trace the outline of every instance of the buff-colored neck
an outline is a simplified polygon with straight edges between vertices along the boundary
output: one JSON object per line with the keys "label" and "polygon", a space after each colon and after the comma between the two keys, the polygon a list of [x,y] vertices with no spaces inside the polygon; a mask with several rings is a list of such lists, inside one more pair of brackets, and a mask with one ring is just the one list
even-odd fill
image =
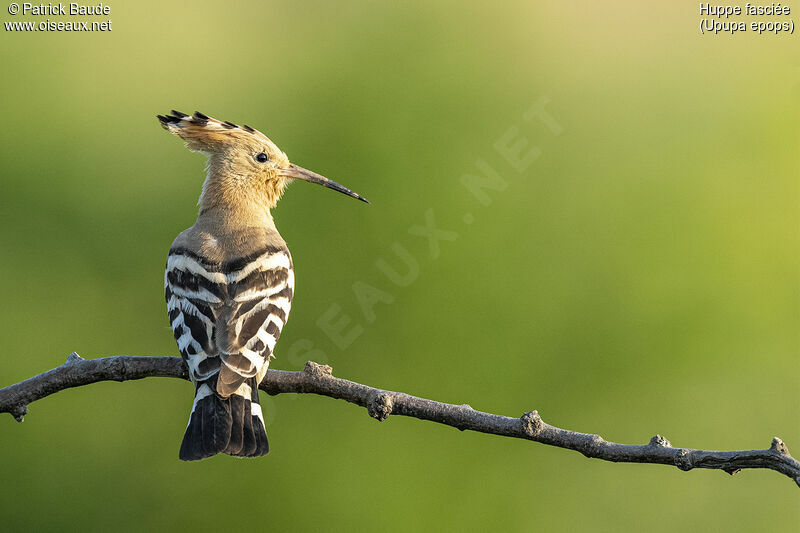
{"label": "buff-colored neck", "polygon": [[209,158],[208,172],[199,201],[200,210],[199,219],[212,220],[221,227],[233,229],[251,227],[275,227],[270,211],[277,204],[284,187],[283,180],[275,181],[262,177],[257,178],[237,173],[235,167],[229,159],[215,154]]}

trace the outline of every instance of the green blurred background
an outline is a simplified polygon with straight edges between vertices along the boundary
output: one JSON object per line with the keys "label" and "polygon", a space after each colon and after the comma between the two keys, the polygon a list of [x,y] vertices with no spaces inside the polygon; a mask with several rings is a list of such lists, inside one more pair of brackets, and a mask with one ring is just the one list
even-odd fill
{"label": "green blurred background", "polygon": [[[300,369],[307,358],[331,364],[336,375],[368,384],[512,416],[537,408],[548,423],[638,444],[661,432],[677,446],[717,449],[766,448],[775,434],[800,454],[800,409],[798,116],[800,93],[798,36],[700,36],[697,3],[586,2],[276,2],[177,3],[113,1],[109,33],[2,33],[0,239],[3,292],[0,385],[11,384],[58,365],[74,350],[87,358],[118,354],[177,355],[163,301],[163,265],[172,238],[194,222],[205,162],[159,128],[155,115],[173,108],[252,125],[267,133],[294,161],[344,183],[372,200],[371,207],[307,183],[292,186],[274,213],[297,266],[297,292],[291,317],[276,351],[275,369]],[[0,514],[4,530],[349,530],[738,531],[794,529],[800,522],[795,483],[771,470],[737,474],[590,461],[578,453],[396,417],[379,424],[356,406],[318,396],[263,396],[272,451],[267,458],[249,461],[222,456],[189,465],[176,458],[193,396],[189,382],[156,378],[136,382],[96,384],[55,394],[32,405],[24,424],[0,416]],[[492,166],[507,186],[489,191],[486,206],[460,183],[463,174],[476,174],[479,159]],[[360,335],[342,350],[316,323],[336,305]],[[402,272],[393,244],[402,245],[418,264],[419,273],[405,288],[392,284],[375,264],[382,259]],[[541,155],[520,173],[494,147],[505,134]],[[439,228],[457,233],[433,258],[427,240],[408,229],[424,224],[430,209]],[[366,316],[351,287],[359,281],[388,293]],[[554,124],[523,116],[543,98]],[[2,21],[43,19],[6,15]]]}

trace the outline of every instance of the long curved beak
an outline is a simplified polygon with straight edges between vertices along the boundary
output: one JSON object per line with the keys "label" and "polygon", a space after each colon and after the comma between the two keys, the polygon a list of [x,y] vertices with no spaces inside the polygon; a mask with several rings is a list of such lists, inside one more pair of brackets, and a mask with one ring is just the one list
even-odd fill
{"label": "long curved beak", "polygon": [[294,164],[290,164],[288,168],[281,169],[280,174],[286,177],[291,178],[298,179],[317,184],[337,191],[362,201],[369,204],[370,202],[362,196],[346,187],[338,183],[323,176]]}

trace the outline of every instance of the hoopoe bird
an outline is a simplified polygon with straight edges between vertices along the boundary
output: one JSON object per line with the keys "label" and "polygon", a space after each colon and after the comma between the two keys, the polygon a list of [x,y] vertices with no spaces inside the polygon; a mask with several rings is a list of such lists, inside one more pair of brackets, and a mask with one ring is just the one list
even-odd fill
{"label": "hoopoe bird", "polygon": [[169,250],[165,276],[165,296],[172,329],[195,389],[194,401],[179,455],[181,460],[199,460],[221,453],[242,457],[259,457],[269,452],[263,414],[259,404],[258,387],[266,374],[273,351],[288,317],[294,292],[293,262],[286,244],[277,230],[271,213],[289,181],[297,179],[322,185],[368,203],[362,196],[329,179],[291,163],[285,154],[264,134],[248,126],[219,121],[196,111],[192,116],[173,110],[170,115],[157,116],[162,127],[184,140],[190,150],[204,153],[208,156],[207,173],[199,200],[199,214],[195,224],[178,235]]}

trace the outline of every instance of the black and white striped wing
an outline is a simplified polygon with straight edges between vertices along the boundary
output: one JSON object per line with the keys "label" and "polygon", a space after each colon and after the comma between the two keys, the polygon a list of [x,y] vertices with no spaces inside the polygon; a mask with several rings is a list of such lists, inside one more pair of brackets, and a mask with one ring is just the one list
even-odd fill
{"label": "black and white striped wing", "polygon": [[[228,296],[217,324],[217,340],[220,357],[226,369],[221,373],[221,381],[229,386],[243,378],[256,377],[259,384],[265,374],[277,342],[290,311],[294,288],[294,278],[291,259],[286,249],[268,250],[241,268],[227,273],[228,287]],[[222,392],[222,384],[217,388]]]}
{"label": "black and white striped wing", "polygon": [[227,368],[222,373],[231,377],[231,371],[242,379],[234,379],[239,385],[247,378],[256,377],[259,383],[266,371],[276,343],[289,314],[294,287],[294,279],[291,259],[286,249],[267,249],[257,256],[219,264],[209,263],[193,253],[180,249],[172,250],[168,258],[165,280],[165,293],[171,324],[180,351],[189,368],[192,380],[198,383],[208,380],[220,373],[221,365]]}
{"label": "black and white striped wing", "polygon": [[181,253],[169,253],[165,278],[165,295],[171,326],[182,357],[187,364],[192,382],[199,383],[217,374],[219,370],[219,362],[215,340],[216,320],[227,297],[225,285],[218,282],[225,277],[206,269],[198,258]]}

